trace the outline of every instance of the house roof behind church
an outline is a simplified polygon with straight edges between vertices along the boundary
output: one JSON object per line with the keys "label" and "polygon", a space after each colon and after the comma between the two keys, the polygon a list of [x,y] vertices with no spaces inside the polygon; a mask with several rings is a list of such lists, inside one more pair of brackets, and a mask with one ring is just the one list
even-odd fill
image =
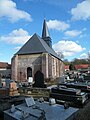
{"label": "house roof behind church", "polygon": [[0,69],[5,68],[10,69],[11,68],[11,64],[9,64],[5,62],[0,62]]}
{"label": "house roof behind church", "polygon": [[48,53],[56,57],[56,58],[60,59],[58,55],[57,56],[57,52],[56,54],[55,51],[47,45],[48,44],[35,33],[22,47],[16,54],[20,55],[25,54],[30,54],[43,53]]}

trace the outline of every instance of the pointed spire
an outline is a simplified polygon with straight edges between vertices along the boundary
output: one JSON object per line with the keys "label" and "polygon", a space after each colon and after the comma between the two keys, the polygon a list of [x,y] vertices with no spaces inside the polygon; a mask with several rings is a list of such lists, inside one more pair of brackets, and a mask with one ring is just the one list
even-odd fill
{"label": "pointed spire", "polygon": [[44,19],[43,27],[42,34],[42,38],[49,46],[50,47],[52,48],[52,43],[48,29],[46,22],[46,19]]}
{"label": "pointed spire", "polygon": [[46,37],[50,37],[48,29],[46,22],[46,19],[44,19],[43,28],[42,34],[42,38]]}

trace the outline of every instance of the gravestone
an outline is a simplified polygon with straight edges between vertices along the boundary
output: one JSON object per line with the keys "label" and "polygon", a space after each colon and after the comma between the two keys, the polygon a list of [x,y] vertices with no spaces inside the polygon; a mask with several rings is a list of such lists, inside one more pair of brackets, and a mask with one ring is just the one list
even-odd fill
{"label": "gravestone", "polygon": [[11,106],[11,111],[9,112],[14,113],[15,111],[15,107],[13,103]]}
{"label": "gravestone", "polygon": [[34,104],[35,106],[35,102],[33,98],[31,97],[29,98],[25,98],[26,105],[29,107],[33,106]]}
{"label": "gravestone", "polygon": [[37,71],[34,76],[34,82],[35,82],[33,86],[34,87],[44,88],[45,87],[44,82],[44,75],[41,71]]}
{"label": "gravestone", "polygon": [[58,84],[61,83],[65,82],[65,77],[64,76],[60,76],[59,81],[58,79]]}
{"label": "gravestone", "polygon": [[6,87],[9,88],[10,87],[10,83],[14,81],[13,80],[7,79],[5,80],[6,84]]}
{"label": "gravestone", "polygon": [[0,87],[2,87],[2,80],[1,82],[2,75],[0,73]]}
{"label": "gravestone", "polygon": [[33,77],[29,77],[28,80],[29,85],[30,87],[33,83]]}

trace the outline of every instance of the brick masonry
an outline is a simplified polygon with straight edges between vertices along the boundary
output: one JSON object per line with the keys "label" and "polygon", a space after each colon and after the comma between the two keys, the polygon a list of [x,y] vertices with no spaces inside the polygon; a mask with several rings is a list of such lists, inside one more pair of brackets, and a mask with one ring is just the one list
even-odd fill
{"label": "brick masonry", "polygon": [[44,74],[44,78],[47,79],[55,79],[59,77],[63,74],[64,70],[64,65],[62,61],[47,53],[41,53],[43,54],[39,54],[25,55],[17,55],[12,58],[12,79],[16,81],[27,81],[27,69],[29,66],[32,70],[32,76],[34,79],[34,74],[39,70]]}

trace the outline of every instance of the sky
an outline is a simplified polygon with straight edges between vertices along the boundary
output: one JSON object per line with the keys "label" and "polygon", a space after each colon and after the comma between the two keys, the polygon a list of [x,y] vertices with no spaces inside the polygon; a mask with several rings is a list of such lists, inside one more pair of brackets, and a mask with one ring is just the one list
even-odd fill
{"label": "sky", "polygon": [[44,19],[46,19],[51,39],[52,39],[52,46],[54,50],[58,53],[60,53],[60,52],[64,55],[64,59],[68,59],[70,61],[76,58],[80,59],[87,58],[88,51],[89,53],[90,51],[90,0],[0,0],[0,62],[6,62],[11,63],[11,59],[18,50],[24,45],[26,41],[30,39],[30,37],[36,33],[41,37],[43,24]]}

